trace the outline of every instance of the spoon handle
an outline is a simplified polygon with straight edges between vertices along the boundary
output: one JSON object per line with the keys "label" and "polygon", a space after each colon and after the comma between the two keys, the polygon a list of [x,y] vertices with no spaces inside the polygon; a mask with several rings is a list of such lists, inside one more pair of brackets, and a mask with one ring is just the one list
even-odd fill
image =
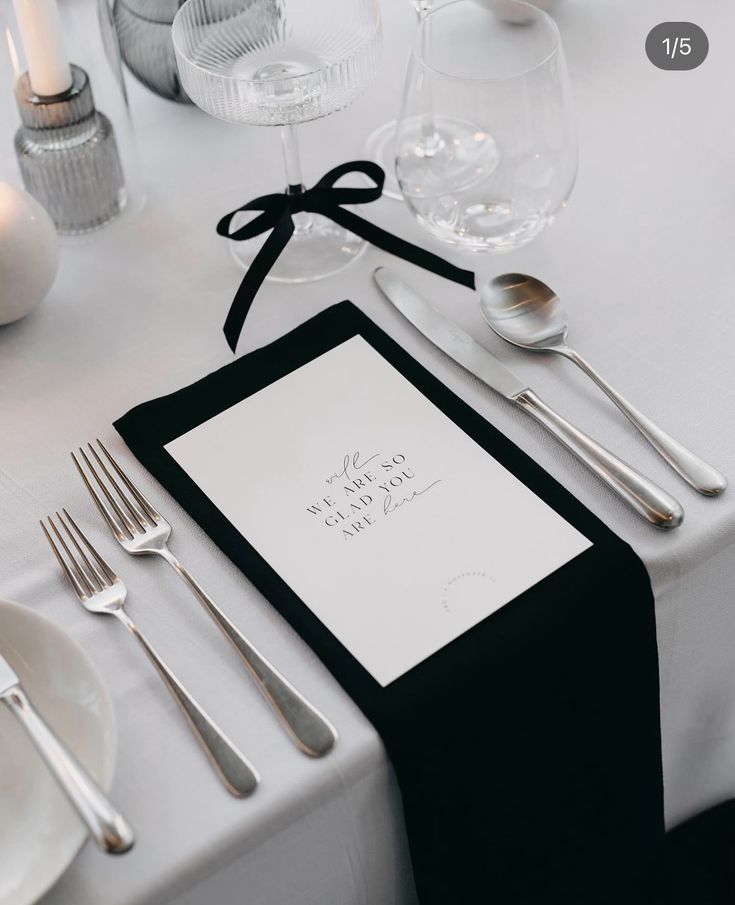
{"label": "spoon handle", "polygon": [[717,470],[708,464],[669,435],[628,402],[609,384],[573,349],[567,348],[562,350],[562,354],[574,363],[594,381],[675,471],[695,489],[702,494],[710,496],[717,495],[724,491],[727,485],[727,479]]}
{"label": "spoon handle", "polygon": [[570,423],[529,390],[525,390],[512,400],[541,424],[635,511],[650,523],[658,528],[669,529],[677,527],[682,521],[684,514],[682,507],[674,497],[610,452]]}

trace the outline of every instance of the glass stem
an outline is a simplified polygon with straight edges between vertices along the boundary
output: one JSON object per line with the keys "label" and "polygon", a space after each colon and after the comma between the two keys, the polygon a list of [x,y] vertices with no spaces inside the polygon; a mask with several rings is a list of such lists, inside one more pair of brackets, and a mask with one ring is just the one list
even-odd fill
{"label": "glass stem", "polygon": [[301,170],[298,142],[295,126],[288,125],[281,128],[281,139],[285,165],[288,194],[300,194],[305,190]]}
{"label": "glass stem", "polygon": [[[425,111],[421,119],[421,135],[416,150],[417,155],[423,157],[431,157],[442,147],[442,140],[436,129],[432,108],[433,106],[428,84],[424,84],[425,97],[424,106]],[[420,28],[431,10],[433,0],[417,0],[417,12]],[[429,28],[423,27],[421,37],[422,42],[421,54],[423,61],[429,62],[430,43]]]}
{"label": "glass stem", "polygon": [[[286,174],[287,194],[294,195],[303,193],[305,189],[302,175],[298,142],[295,125],[286,125],[281,128],[281,140]],[[303,234],[311,229],[313,222],[312,215],[303,211],[294,215],[295,234]]]}

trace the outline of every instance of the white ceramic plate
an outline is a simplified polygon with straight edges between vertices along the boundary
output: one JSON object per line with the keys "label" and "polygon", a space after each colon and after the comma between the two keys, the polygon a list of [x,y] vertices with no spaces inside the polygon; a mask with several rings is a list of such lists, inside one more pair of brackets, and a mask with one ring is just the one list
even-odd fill
{"label": "white ceramic plate", "polygon": [[[82,648],[53,623],[24,606],[0,601],[0,651],[17,673],[25,690],[38,711],[105,791],[109,791],[113,777],[116,746],[116,730],[111,700],[102,680]],[[4,905],[30,905],[52,886],[76,856],[87,837],[87,830],[51,776],[16,719],[4,705],[0,704],[0,902]]]}

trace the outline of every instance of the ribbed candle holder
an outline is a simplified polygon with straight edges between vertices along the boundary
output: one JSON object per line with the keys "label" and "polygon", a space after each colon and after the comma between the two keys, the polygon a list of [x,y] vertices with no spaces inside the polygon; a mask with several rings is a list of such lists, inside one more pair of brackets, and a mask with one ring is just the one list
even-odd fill
{"label": "ribbed candle holder", "polygon": [[33,92],[27,72],[17,80],[15,95],[22,123],[16,134],[15,147],[25,187],[47,210],[62,235],[81,235],[103,226],[121,214],[127,199],[123,173],[113,128],[109,119],[96,109],[88,75],[81,67],[72,65],[73,84],[68,91],[54,97],[40,97]]}

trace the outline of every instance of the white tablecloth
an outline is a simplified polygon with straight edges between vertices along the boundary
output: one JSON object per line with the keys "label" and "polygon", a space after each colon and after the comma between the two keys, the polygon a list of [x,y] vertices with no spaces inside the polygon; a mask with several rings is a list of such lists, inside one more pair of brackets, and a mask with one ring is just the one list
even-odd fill
{"label": "white tablecloth", "polygon": [[[138,847],[122,860],[104,858],[89,845],[46,900],[47,905],[202,905],[408,905],[414,898],[398,793],[378,735],[306,646],[168,496],[135,465],[134,474],[175,525],[174,549],[228,612],[338,726],[342,740],[332,757],[314,763],[294,750],[216,629],[164,563],[127,558],[109,538],[73,469],[68,451],[99,434],[131,463],[110,425],[114,418],[145,399],[177,389],[232,359],[220,330],[239,276],[214,228],[218,216],[257,191],[279,189],[282,178],[276,131],[226,126],[190,108],[165,103],[135,86],[131,96],[149,191],[149,206],[134,223],[99,234],[91,244],[65,248],[56,286],[37,314],[0,332],[0,596],[23,602],[64,625],[88,650],[113,693],[121,733],[114,796],[138,829]],[[568,211],[531,246],[501,258],[476,259],[484,271],[521,270],[537,274],[557,289],[570,310],[576,344],[600,370],[665,427],[735,479],[735,372],[732,358],[735,119],[731,116],[735,9],[729,0],[694,5],[683,0],[565,0],[558,9],[579,116],[582,167]],[[667,820],[672,823],[735,792],[735,608],[732,597],[735,489],[714,502],[697,496],[672,473],[588,381],[563,361],[534,358],[501,345],[484,326],[472,294],[398,261],[395,266],[586,430],[678,494],[688,514],[681,530],[660,534],[639,521],[545,434],[426,343],[378,295],[369,274],[389,257],[372,249],[351,269],[328,281],[292,288],[268,283],[257,299],[239,351],[254,349],[338,300],[349,297],[466,401],[513,439],[633,545],[649,569],[657,599]],[[128,581],[131,612],[198,696],[263,772],[263,785],[252,800],[236,801],[223,791],[158,679],[118,624],[90,617],[72,600],[37,526],[38,517],[66,504]],[[397,110],[412,21],[408,3],[385,0],[385,59],[378,83],[346,113],[303,127],[301,137],[308,182],[339,161],[360,157],[362,137]],[[711,38],[710,58],[690,73],[656,71],[643,53],[646,34],[660,21],[695,17]],[[364,213],[407,237],[428,244],[403,207],[384,198]],[[4,143],[15,124],[3,123]]]}

